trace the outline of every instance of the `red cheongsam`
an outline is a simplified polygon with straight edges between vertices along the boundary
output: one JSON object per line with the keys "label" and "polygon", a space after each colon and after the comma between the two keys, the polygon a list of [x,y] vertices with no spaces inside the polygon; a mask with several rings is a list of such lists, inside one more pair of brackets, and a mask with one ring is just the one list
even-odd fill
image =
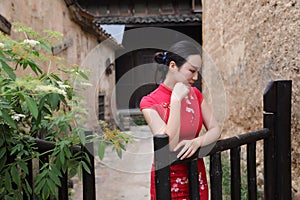
{"label": "red cheongsam", "polygon": [[[192,139],[198,136],[201,129],[203,123],[201,109],[201,104],[203,100],[203,97],[200,91],[196,88],[192,87],[189,92],[188,97],[183,99],[181,103],[181,119],[180,136],[179,140]],[[169,110],[170,99],[172,92],[172,90],[168,88],[163,84],[160,84],[158,88],[148,95],[144,97],[141,101],[140,105],[140,109],[151,108],[158,112],[159,116],[167,123],[169,116],[170,108]],[[172,198],[174,200],[189,200],[189,189],[188,180],[187,163],[175,165],[170,167],[171,190]],[[199,188],[201,200],[208,200],[208,188],[204,163],[202,158],[198,160],[199,184]],[[151,174],[151,181],[150,188],[151,200],[155,200],[156,196],[155,187],[154,165],[153,163]]]}

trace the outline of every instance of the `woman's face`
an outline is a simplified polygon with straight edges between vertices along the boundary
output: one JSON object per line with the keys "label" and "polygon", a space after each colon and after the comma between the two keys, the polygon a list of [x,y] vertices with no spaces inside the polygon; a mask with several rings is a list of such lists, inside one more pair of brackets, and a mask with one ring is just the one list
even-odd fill
{"label": "woman's face", "polygon": [[198,78],[199,71],[201,67],[201,59],[200,55],[191,55],[187,58],[187,62],[182,65],[178,70],[179,76],[177,76],[177,80],[178,82],[182,82],[186,84],[193,85],[194,83]]}

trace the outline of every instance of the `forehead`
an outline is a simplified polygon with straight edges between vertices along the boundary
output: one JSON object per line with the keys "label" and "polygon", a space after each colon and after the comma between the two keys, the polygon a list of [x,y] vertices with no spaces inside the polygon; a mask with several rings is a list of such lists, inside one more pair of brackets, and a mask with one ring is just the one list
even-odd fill
{"label": "forehead", "polygon": [[199,69],[201,67],[202,59],[201,61],[201,56],[199,55],[190,55],[189,57],[188,55],[187,62],[193,66],[194,67]]}

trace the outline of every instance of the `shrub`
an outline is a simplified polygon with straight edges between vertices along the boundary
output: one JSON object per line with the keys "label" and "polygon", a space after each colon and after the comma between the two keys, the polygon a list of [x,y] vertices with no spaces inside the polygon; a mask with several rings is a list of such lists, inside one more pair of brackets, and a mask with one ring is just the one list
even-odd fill
{"label": "shrub", "polygon": [[[14,40],[0,32],[0,129],[1,133],[0,140],[0,199],[23,199],[23,195],[29,197],[33,192],[38,199],[57,198],[57,186],[61,186],[60,179],[63,173],[68,172],[69,176],[73,176],[81,172],[82,168],[89,171],[87,155],[82,152],[76,153],[72,151],[74,146],[82,146],[90,140],[84,134],[85,128],[78,125],[79,116],[86,111],[80,107],[80,100],[73,85],[78,82],[87,81],[87,75],[76,65],[67,65],[63,58],[52,55],[51,46],[62,37],[62,34],[47,30],[43,31],[44,36],[21,24],[16,23],[14,31],[25,34],[24,40]],[[34,177],[34,188],[31,187],[26,178],[30,171],[26,161],[37,160],[40,166]],[[35,138],[40,138],[54,143],[56,147],[44,153],[38,153],[35,143]],[[126,147],[122,144],[128,142],[127,138],[118,138],[119,143],[115,147],[118,153]],[[104,135],[97,135],[91,138],[109,142],[114,139]],[[49,158],[47,162],[40,158],[45,155]],[[102,155],[103,148],[99,148],[99,154]],[[16,75],[20,72],[21,76]]]}

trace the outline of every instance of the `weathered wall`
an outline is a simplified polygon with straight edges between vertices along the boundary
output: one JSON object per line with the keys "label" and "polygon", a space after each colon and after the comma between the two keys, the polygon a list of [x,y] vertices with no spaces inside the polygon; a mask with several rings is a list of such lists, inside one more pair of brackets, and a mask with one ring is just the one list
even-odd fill
{"label": "weathered wall", "polygon": [[[292,169],[293,189],[300,191],[300,148],[299,144],[300,140],[297,136],[300,131],[300,98],[299,94],[300,90],[300,59],[299,55],[300,45],[299,39],[300,31],[300,5],[299,1],[284,0],[280,1],[272,0],[261,0],[249,1],[245,0],[233,1],[224,1],[211,0],[203,2],[203,45],[207,55],[204,59],[204,81],[206,78],[208,83],[214,83],[216,78],[210,71],[214,66],[220,74],[223,82],[224,88],[223,92],[226,97],[223,112],[226,111],[223,129],[223,137],[248,131],[258,129],[262,127],[262,96],[268,82],[272,80],[283,79],[289,79],[293,81],[292,110]],[[211,92],[221,90],[219,85],[210,84],[208,88]],[[208,60],[210,55],[212,60]]]}
{"label": "weathered wall", "polygon": [[[112,100],[112,94],[116,92],[114,91],[115,85],[115,71],[113,66],[111,67],[112,73],[106,76],[105,70],[107,66],[106,62],[108,58],[113,65],[115,60],[114,55],[114,49],[110,47],[108,43],[104,42],[99,45],[93,49],[81,63],[82,67],[87,71],[89,78],[89,82],[91,85],[83,88],[80,92],[85,102],[85,104],[88,108],[88,127],[93,129],[97,129],[96,125],[98,120],[98,94],[104,95],[105,107],[104,105],[105,117],[104,115],[106,121],[110,121],[112,119],[114,110],[112,110],[112,105],[116,102]],[[96,105],[93,107],[88,105]]]}
{"label": "weathered wall", "polygon": [[[91,98],[95,98],[92,104],[88,104],[88,109],[97,112],[98,100],[98,92],[103,93],[109,97],[111,96],[113,91],[111,87],[115,83],[114,68],[113,69],[113,74],[106,78],[103,82],[99,82],[100,77],[105,67],[105,61],[108,57],[114,62],[114,51],[113,47],[107,45],[95,54],[90,55],[93,49],[99,44],[96,37],[82,30],[79,25],[72,21],[70,13],[66,5],[64,0],[53,0],[49,1],[33,0],[24,0],[20,1],[14,0],[0,0],[0,14],[6,18],[11,23],[16,22],[20,22],[40,33],[45,29],[57,31],[63,34],[63,41],[69,40],[71,39],[73,44],[65,50],[59,53],[58,56],[62,56],[71,64],[85,65],[81,67],[94,69],[95,71],[91,74],[96,76],[97,78],[93,77],[94,85],[95,90],[91,90],[92,93],[86,94]],[[17,34],[12,31],[10,36],[13,38],[19,38],[23,39],[24,35]],[[110,109],[106,109],[106,120],[111,116]],[[110,107],[110,102],[106,101],[105,107]],[[86,61],[88,57],[93,61],[90,62]],[[92,66],[85,66],[89,63]],[[97,116],[97,113],[92,113],[96,116]],[[98,79],[95,83],[94,79]]]}
{"label": "weathered wall", "polygon": [[[44,30],[47,29],[60,32],[64,35],[63,39],[73,39],[73,45],[65,51],[58,55],[65,57],[70,63],[80,63],[81,60],[84,59],[89,51],[98,44],[96,38],[82,31],[79,25],[78,25],[71,20],[70,14],[68,8],[63,0],[55,0],[51,1],[51,3],[47,1],[33,0],[15,1],[17,0],[0,0],[1,7],[0,8],[0,13],[7,19],[11,22],[21,22],[27,26],[32,27],[36,31],[40,33]],[[11,35],[13,38],[21,36],[16,35],[12,30]]]}

